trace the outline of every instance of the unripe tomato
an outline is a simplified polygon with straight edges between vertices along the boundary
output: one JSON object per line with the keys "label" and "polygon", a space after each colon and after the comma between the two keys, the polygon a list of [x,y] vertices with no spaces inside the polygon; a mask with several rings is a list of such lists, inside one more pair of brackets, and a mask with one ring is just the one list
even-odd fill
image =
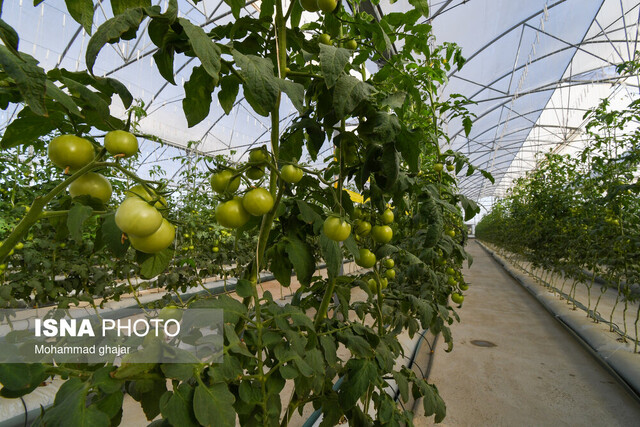
{"label": "unripe tomato", "polygon": [[445,232],[446,235],[452,238],[455,237],[455,231],[451,229],[447,229]]}
{"label": "unripe tomato", "polygon": [[317,12],[319,9],[318,5],[316,0],[300,0],[300,3],[304,10],[311,12]]}
{"label": "unripe tomato", "polygon": [[281,175],[283,180],[288,183],[293,184],[297,183],[302,179],[303,175],[303,170],[293,165],[288,164],[284,166],[281,171]]}
{"label": "unripe tomato", "polygon": [[92,161],[95,156],[94,146],[86,139],[78,137],[74,135],[62,135],[55,138],[49,143],[48,150],[48,157],[54,165],[61,169],[66,169],[68,166],[72,172],[78,170]]}
{"label": "unripe tomato", "polygon": [[381,278],[380,281],[380,285],[382,290],[386,289],[388,286],[388,279],[386,278]]}
{"label": "unripe tomato", "polygon": [[249,156],[249,162],[251,163],[262,164],[266,162],[268,157],[265,148],[255,148],[250,151]]}
{"label": "unripe tomato", "polygon": [[387,269],[385,272],[385,276],[389,279],[394,279],[396,275],[396,273],[394,269]]}
{"label": "unripe tomato", "polygon": [[243,199],[242,204],[246,211],[255,216],[259,216],[263,215],[271,210],[274,204],[274,200],[270,192],[263,188],[255,188],[246,193]]}
{"label": "unripe tomato", "polygon": [[66,243],[63,242],[59,244],[59,247],[63,249],[66,248]]}
{"label": "unripe tomato", "polygon": [[116,225],[125,233],[140,237],[146,237],[157,231],[163,223],[163,218],[160,212],[155,208],[142,199],[136,198],[126,198],[116,211],[115,216]]}
{"label": "unripe tomato", "polygon": [[112,193],[112,187],[109,181],[103,176],[97,173],[92,172],[88,172],[81,176],[71,183],[69,187],[69,192],[72,197],[87,195],[100,200],[103,203],[107,203],[111,197]]}
{"label": "unripe tomato", "polygon": [[320,10],[321,10],[326,14],[333,12],[336,9],[337,5],[337,0],[317,0],[317,4]]}
{"label": "unripe tomato", "polygon": [[190,250],[194,250],[194,246],[192,245],[191,245],[187,248]]}
{"label": "unripe tomato", "polygon": [[376,258],[375,254],[368,249],[364,248],[359,248],[359,257],[355,260],[356,264],[364,268],[370,268],[374,266],[376,262]]}
{"label": "unripe tomato", "polygon": [[455,165],[451,164],[447,164],[447,166],[446,167],[449,172],[451,172],[455,170]]}
{"label": "unripe tomato", "polygon": [[332,43],[331,37],[327,34],[321,34],[319,37],[319,43],[321,43],[327,45],[331,45]]}
{"label": "unripe tomato", "polygon": [[457,282],[455,278],[451,276],[448,276],[447,283],[452,286],[458,285],[457,284]]}
{"label": "unripe tomato", "polygon": [[161,196],[160,198],[154,191],[150,189],[149,191],[141,184],[137,184],[125,192],[125,198],[135,198],[142,199],[149,202],[157,200],[153,206],[157,209],[167,209],[168,206],[165,198]]}
{"label": "unripe tomato", "polygon": [[187,233],[185,233],[184,236],[185,238],[189,238],[191,236]]}
{"label": "unripe tomato", "polygon": [[356,41],[357,40],[352,39],[348,41],[347,41],[345,45],[346,48],[352,50],[353,50],[357,49],[358,45]]}
{"label": "unripe tomato", "polygon": [[124,155],[124,157],[129,157],[135,155],[138,151],[138,142],[136,137],[132,134],[123,130],[115,130],[107,133],[104,139],[104,146],[111,155]]}
{"label": "unripe tomato", "polygon": [[364,237],[368,235],[371,231],[372,228],[371,224],[367,221],[360,221],[356,228],[356,232],[359,236]]}
{"label": "unripe tomato", "polygon": [[226,193],[224,192],[234,193],[239,188],[240,182],[240,177],[232,178],[235,173],[231,170],[227,169],[213,174],[210,179],[211,184],[214,191],[218,193]]}
{"label": "unripe tomato", "polygon": [[224,227],[231,228],[237,228],[242,226],[248,222],[251,216],[245,209],[242,203],[242,199],[238,197],[234,197],[232,200],[219,204],[216,208],[215,212],[218,223]]}
{"label": "unripe tomato", "polygon": [[323,225],[323,230],[326,236],[330,239],[336,241],[343,241],[347,239],[351,233],[351,225],[342,219],[334,216],[329,216],[325,221]]}
{"label": "unripe tomato", "polygon": [[395,265],[394,259],[388,258],[384,260],[384,266],[387,268],[393,268]]}
{"label": "unripe tomato", "polygon": [[458,293],[454,293],[451,295],[451,299],[454,303],[458,304],[462,304],[462,303],[464,300],[464,296]]}
{"label": "unripe tomato", "polygon": [[455,274],[455,270],[451,267],[448,267],[446,270],[446,274],[451,276]]}
{"label": "unripe tomato", "polygon": [[377,283],[375,279],[372,278],[367,281],[367,283],[369,288],[371,292],[375,294],[376,293],[378,288]]}
{"label": "unripe tomato", "polygon": [[24,243],[20,242],[16,244],[14,248],[16,250],[22,250],[24,247]]}
{"label": "unripe tomato", "polygon": [[372,228],[371,234],[375,242],[380,243],[386,243],[390,242],[393,236],[393,231],[389,226],[385,225],[379,226],[381,225],[377,225]]}
{"label": "unripe tomato", "polygon": [[157,318],[165,321],[173,319],[179,321],[183,318],[183,310],[178,307],[174,305],[169,305],[162,308],[158,314]]}
{"label": "unripe tomato", "polygon": [[444,166],[442,163],[436,163],[434,166],[434,171],[439,172],[441,172],[443,170]]}
{"label": "unripe tomato", "polygon": [[175,236],[175,227],[167,220],[163,218],[160,227],[153,233],[147,236],[128,235],[132,247],[138,251],[151,254],[159,252],[169,247],[173,243]]}
{"label": "unripe tomato", "polygon": [[394,216],[393,211],[387,208],[383,213],[381,217],[383,224],[389,224],[393,223],[394,219]]}
{"label": "unripe tomato", "polygon": [[215,245],[212,249],[212,250],[214,253],[218,253],[219,252],[219,248],[216,246]]}
{"label": "unripe tomato", "polygon": [[465,283],[463,283],[459,285],[460,289],[463,291],[465,291],[469,289],[469,285]]}
{"label": "unripe tomato", "polygon": [[363,210],[359,207],[355,207],[353,211],[353,218],[356,219],[362,219],[364,218],[364,214]]}
{"label": "unripe tomato", "polygon": [[249,179],[253,180],[257,180],[261,178],[265,175],[265,172],[263,167],[250,167],[245,173],[246,177]]}
{"label": "unripe tomato", "polygon": [[[0,265],[0,271],[2,271],[6,270],[7,266],[7,264],[3,264],[5,263],[1,264]],[[7,289],[11,288],[8,286],[2,286],[1,288]]]}

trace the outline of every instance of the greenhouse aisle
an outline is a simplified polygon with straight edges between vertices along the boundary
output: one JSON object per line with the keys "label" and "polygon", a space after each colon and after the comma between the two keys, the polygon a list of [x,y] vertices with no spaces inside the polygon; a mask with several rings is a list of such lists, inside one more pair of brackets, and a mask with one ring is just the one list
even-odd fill
{"label": "greenhouse aisle", "polygon": [[[454,347],[452,353],[446,354],[442,339],[438,343],[429,381],[436,384],[447,406],[447,415],[442,426],[496,425],[570,425],[623,426],[636,425],[640,415],[640,406],[592,356],[539,304],[537,300],[516,282],[472,239],[467,247],[474,259],[473,267],[464,270],[464,276],[471,285],[465,296],[464,304],[459,313],[462,322],[452,325]],[[433,419],[422,416],[415,420],[417,426],[432,425]]]}

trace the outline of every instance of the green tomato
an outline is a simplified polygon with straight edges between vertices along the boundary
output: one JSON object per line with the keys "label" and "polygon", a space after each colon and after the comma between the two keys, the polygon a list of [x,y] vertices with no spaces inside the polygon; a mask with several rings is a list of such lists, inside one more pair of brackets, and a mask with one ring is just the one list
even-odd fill
{"label": "green tomato", "polygon": [[157,231],[161,226],[163,222],[162,214],[158,210],[142,199],[136,198],[126,198],[115,212],[115,220],[116,224],[124,233],[140,237],[145,237],[150,235]]}
{"label": "green tomato", "polygon": [[346,48],[352,50],[353,50],[357,49],[358,45],[358,44],[355,39],[350,39],[352,40],[347,41],[345,45]]}
{"label": "green tomato", "polygon": [[[0,265],[0,271],[2,271],[6,270],[7,266],[7,264],[3,264],[5,263],[1,264]],[[6,288],[9,288],[7,285]]]}
{"label": "green tomato", "polygon": [[129,235],[129,240],[133,248],[141,252],[151,254],[159,252],[169,247],[173,242],[175,238],[175,227],[166,219],[162,218],[162,221],[160,227],[150,235],[144,236]]}
{"label": "green tomato", "polygon": [[63,242],[59,244],[59,247],[63,249],[66,248],[66,243]]}
{"label": "green tomato", "polygon": [[465,283],[461,283],[459,286],[459,288],[463,291],[465,291],[469,289],[469,285]]}
{"label": "green tomato", "polygon": [[158,318],[166,322],[168,320],[174,320],[181,321],[183,314],[183,310],[178,307],[174,305],[169,305],[162,308],[158,314]]}
{"label": "green tomato", "polygon": [[187,233],[185,233],[184,236],[185,238],[189,238],[191,236]]}
{"label": "green tomato", "polygon": [[373,239],[376,243],[382,243],[382,244],[390,242],[393,236],[393,231],[389,226],[385,225],[379,226],[381,225],[377,225],[372,228],[371,234]]}
{"label": "green tomato", "polygon": [[78,170],[92,161],[95,156],[95,152],[93,144],[86,139],[78,137],[74,135],[62,135],[55,138],[49,143],[48,150],[48,157],[54,165],[61,169],[69,168],[71,172]]}
{"label": "green tomato", "polygon": [[434,166],[434,171],[438,172],[442,172],[444,165],[441,163],[436,163]]}
{"label": "green tomato", "polygon": [[235,172],[229,169],[226,169],[219,172],[215,173],[211,176],[210,180],[213,190],[217,193],[226,193],[224,192],[234,193],[239,188],[240,182],[240,177],[232,178]]}
{"label": "green tomato", "polygon": [[447,166],[446,167],[449,172],[453,172],[455,169],[455,165],[451,164],[447,164]]}
{"label": "green tomato", "polygon": [[125,198],[135,198],[144,200],[150,202],[156,200],[155,204],[153,206],[157,209],[167,209],[168,205],[166,200],[163,196],[158,197],[158,195],[151,189],[147,190],[142,184],[137,184],[125,192]]}
{"label": "green tomato", "polygon": [[384,266],[387,268],[393,268],[395,265],[394,259],[388,258],[384,260]]}
{"label": "green tomato", "polygon": [[300,0],[300,3],[304,10],[308,11],[309,12],[315,12],[319,11],[319,6],[318,8],[317,0]]}
{"label": "green tomato", "polygon": [[387,269],[385,272],[385,276],[389,279],[393,279],[396,277],[396,273],[394,269]]}
{"label": "green tomato", "polygon": [[22,250],[24,247],[24,243],[20,242],[16,244],[14,248],[16,250]]}
{"label": "green tomato", "polygon": [[353,211],[353,218],[356,219],[362,219],[364,218],[364,214],[363,210],[359,207],[355,207]]}
{"label": "green tomato", "polygon": [[283,180],[288,183],[293,184],[298,183],[302,179],[303,175],[303,170],[293,165],[289,164],[284,166],[281,171],[281,175]]}
{"label": "green tomato", "polygon": [[374,266],[376,262],[376,258],[375,254],[368,249],[364,248],[359,248],[359,257],[355,260],[356,264],[364,268],[370,268]]}
{"label": "green tomato", "polygon": [[257,216],[263,215],[271,210],[274,204],[274,200],[270,192],[263,188],[255,188],[246,193],[242,202],[244,209],[252,215]]}
{"label": "green tomato", "polygon": [[237,228],[242,226],[248,222],[251,216],[245,209],[242,203],[242,199],[236,196],[232,200],[219,204],[216,208],[215,212],[218,223],[224,227],[231,228]]}
{"label": "green tomato", "polygon": [[219,247],[215,246],[212,248],[212,250],[214,253],[218,253],[219,251]]}
{"label": "green tomato", "polygon": [[326,45],[331,45],[332,43],[331,37],[327,34],[321,34],[318,39],[319,41],[319,43]]}
{"label": "green tomato", "polygon": [[464,300],[464,296],[458,293],[454,293],[451,295],[451,299],[454,303],[458,304],[462,304],[462,303]]}
{"label": "green tomato", "polygon": [[393,223],[394,219],[394,215],[392,210],[391,212],[391,209],[387,208],[383,213],[381,217],[383,224],[389,224]]}
{"label": "green tomato", "polygon": [[129,157],[135,155],[138,151],[138,142],[136,137],[132,134],[126,131],[120,130],[115,130],[107,133],[104,139],[104,146],[111,155],[125,155],[122,157]]}
{"label": "green tomato", "polygon": [[366,236],[370,233],[372,228],[371,224],[367,221],[360,221],[357,226],[356,229],[356,234],[361,237],[365,237]]}
{"label": "green tomato", "polygon": [[325,221],[323,225],[323,230],[326,236],[330,239],[336,241],[343,241],[347,239],[351,233],[351,225],[342,219],[334,216],[329,216]]}
{"label": "green tomato", "polygon": [[369,288],[372,293],[376,294],[378,288],[376,280],[372,278],[370,278],[367,282]]}
{"label": "green tomato", "polygon": [[456,234],[454,230],[450,229],[447,229],[445,232],[446,235],[452,238],[455,237]]}
{"label": "green tomato", "polygon": [[320,10],[327,14],[332,12],[336,9],[337,5],[337,0],[317,0],[317,4]]}
{"label": "green tomato", "polygon": [[455,278],[451,276],[448,276],[447,283],[452,286],[458,285],[457,284],[457,282]]}
{"label": "green tomato", "polygon": [[451,267],[448,267],[446,270],[446,274],[452,276],[455,274],[455,270]]}
{"label": "green tomato", "polygon": [[252,180],[257,180],[261,178],[265,175],[264,167],[249,167],[251,168],[247,169],[245,173],[246,177]]}
{"label": "green tomato", "polygon": [[268,157],[265,147],[259,147],[261,148],[257,148],[250,150],[249,155],[249,163],[260,164],[262,164],[266,162]]}
{"label": "green tomato", "polygon": [[380,281],[380,285],[382,290],[386,289],[388,286],[388,279],[386,278],[381,278]]}
{"label": "green tomato", "polygon": [[69,194],[74,198],[80,196],[87,195],[97,199],[103,203],[107,203],[111,197],[112,193],[112,187],[110,182],[103,176],[97,173],[92,172],[88,172],[81,176],[71,183],[69,187]]}

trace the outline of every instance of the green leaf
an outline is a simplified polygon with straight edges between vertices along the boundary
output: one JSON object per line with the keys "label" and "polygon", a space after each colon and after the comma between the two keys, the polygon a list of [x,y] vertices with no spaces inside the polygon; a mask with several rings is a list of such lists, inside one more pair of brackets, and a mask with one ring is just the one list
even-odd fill
{"label": "green leaf", "polygon": [[101,117],[108,117],[110,114],[109,105],[98,93],[91,90],[83,84],[69,78],[63,77],[61,80],[63,84],[67,86],[68,89],[73,96],[81,99],[85,103],[84,107],[90,109],[97,111]]}
{"label": "green leaf", "polygon": [[8,76],[14,80],[24,100],[34,113],[40,116],[46,116],[47,112],[44,101],[46,89],[46,75],[43,69],[37,65],[38,61],[29,55],[24,53],[20,53],[20,59],[8,48],[4,46],[0,46],[0,66]]}
{"label": "green leaf", "polygon": [[0,19],[0,40],[2,40],[5,46],[15,55],[19,55],[18,53],[19,37],[16,31],[8,24],[4,20]]}
{"label": "green leaf", "polygon": [[403,128],[396,141],[396,147],[409,167],[410,171],[415,173],[419,171],[420,151],[420,147],[422,140],[422,133],[417,131],[409,131]]}
{"label": "green leaf", "polygon": [[174,77],[174,49],[170,47],[166,48],[161,48],[156,52],[153,55],[154,60],[162,77],[171,84],[176,85]]}
{"label": "green leaf", "polygon": [[312,209],[305,201],[301,200],[296,200],[297,205],[301,215],[302,220],[308,224],[313,224],[314,233],[318,234],[322,228],[324,221],[321,215],[317,212]]}
{"label": "green leaf", "polygon": [[402,372],[395,372],[395,370],[392,374],[395,380],[402,399],[406,404],[409,400],[409,386],[407,378]]}
{"label": "green leaf", "polygon": [[315,271],[315,261],[313,255],[313,251],[310,245],[293,236],[289,236],[285,247],[296,273],[298,281],[303,285],[308,285],[311,281],[312,276]]}
{"label": "green leaf", "polygon": [[189,40],[193,50],[196,55],[200,60],[204,68],[213,79],[214,83],[217,85],[219,79],[219,75],[221,67],[220,56],[221,52],[219,47],[210,39],[202,28],[193,24],[188,20],[184,18],[178,18],[178,21],[183,28]]}
{"label": "green leaf", "polygon": [[342,118],[346,116],[356,108],[360,102],[371,97],[375,90],[370,84],[363,82],[352,76],[348,75],[342,75],[337,82],[334,90],[336,95],[333,100],[333,104],[336,116]]}
{"label": "green leaf", "polygon": [[330,88],[334,86],[343,72],[346,65],[348,64],[351,57],[351,52],[346,49],[329,45],[319,44],[320,50],[319,56],[321,69],[324,76],[327,87]]}
{"label": "green leaf", "polygon": [[193,68],[190,79],[184,84],[185,93],[185,97],[182,102],[185,114],[189,127],[192,127],[199,123],[208,116],[212,99],[211,95],[216,86],[214,80],[201,65]]}
{"label": "green leaf", "polygon": [[383,146],[382,161],[382,169],[385,176],[384,190],[389,190],[394,185],[398,178],[400,165],[398,154],[393,143],[388,143]]}
{"label": "green leaf", "polygon": [[115,222],[115,215],[106,215],[104,218],[98,229],[96,240],[96,248],[100,248],[104,245],[117,257],[119,258],[125,255],[129,245],[128,240],[122,241],[122,231],[117,226]]}
{"label": "green leaf", "polygon": [[47,79],[46,84],[46,95],[50,97],[59,103],[65,108],[72,114],[78,117],[82,117],[82,114],[78,108],[78,107],[72,98],[59,88],[51,81]]}
{"label": "green leaf", "polygon": [[174,253],[173,249],[167,248],[162,251],[154,254],[145,254],[141,252],[137,251],[137,261],[140,267],[140,275],[145,279],[150,279],[165,271],[168,267],[173,257]]}
{"label": "green leaf", "polygon": [[429,13],[429,4],[428,0],[409,0],[409,3],[415,7],[422,15],[423,16],[428,19],[430,18]]}
{"label": "green leaf", "polygon": [[86,407],[86,400],[89,389],[89,385],[78,378],[71,378],[62,384],[56,395],[53,406],[44,413],[43,421],[46,426],[57,427],[105,427],[110,426],[110,417],[93,406]]}
{"label": "green leaf", "polygon": [[245,0],[225,0],[225,4],[226,2],[230,7],[234,18],[238,19],[240,15],[241,9],[245,6],[246,2]]}
{"label": "green leaf", "polygon": [[16,398],[30,393],[34,390],[47,378],[46,367],[41,364],[26,364],[4,363],[0,365],[0,383],[3,387],[0,391],[0,395],[7,398]]}
{"label": "green leaf", "polygon": [[29,107],[25,107],[20,112],[17,118],[10,122],[5,130],[0,141],[0,146],[5,149],[20,146],[26,146],[34,144],[41,137],[47,135],[52,131],[57,128],[59,124],[63,122],[65,118],[63,113],[59,111],[50,111],[48,117],[42,117],[33,112]]}
{"label": "green leaf", "polygon": [[198,385],[195,390],[193,405],[195,416],[198,422],[203,426],[230,427],[235,427],[236,415],[233,405],[235,401],[235,397],[228,389],[227,385],[223,383],[216,383],[209,387]]}
{"label": "green leaf", "polygon": [[197,427],[198,423],[193,412],[193,404],[194,390],[188,383],[182,383],[172,392],[167,392],[160,398],[160,407],[162,415],[174,426],[192,426]]}
{"label": "green leaf", "polygon": [[237,284],[236,287],[236,294],[241,297],[246,298],[244,297],[249,297],[253,295],[253,286],[250,281],[244,279],[240,279]]}
{"label": "green leaf", "polygon": [[473,123],[470,117],[466,116],[468,117],[464,117],[463,121],[463,125],[466,138],[467,137],[468,137],[472,127]]}
{"label": "green leaf", "polygon": [[166,380],[139,379],[134,381],[129,385],[128,390],[130,394],[136,401],[140,402],[144,413],[148,420],[153,420],[160,412],[160,400],[163,394],[167,391],[166,386]]}
{"label": "green leaf", "polygon": [[96,77],[94,86],[96,88],[110,97],[114,93],[118,94],[125,108],[129,108],[133,101],[133,96],[129,91],[124,84],[117,80],[109,77],[105,78]]}
{"label": "green leaf", "polygon": [[359,249],[354,237],[352,233],[344,242],[343,244],[352,255],[354,259],[359,257]]}
{"label": "green leaf", "polygon": [[287,80],[281,79],[277,79],[281,91],[286,93],[287,95],[298,112],[302,114],[304,111],[304,88],[301,84],[297,83]]}
{"label": "green leaf", "polygon": [[347,376],[343,382],[339,392],[341,406],[345,411],[350,409],[355,406],[358,401],[366,392],[370,386],[378,383],[378,372],[375,363],[368,359],[350,359],[346,365],[348,372]]}
{"label": "green leaf", "polygon": [[323,257],[326,263],[327,267],[328,276],[330,280],[338,276],[342,259],[342,253],[338,244],[338,243],[326,237],[323,232],[320,236],[319,242]]}
{"label": "green leaf", "polygon": [[151,0],[111,0],[111,5],[114,16],[122,14],[124,12],[128,9],[133,8],[143,7],[147,7],[151,6]]}
{"label": "green leaf", "polygon": [[220,81],[220,85],[221,89],[218,93],[218,97],[220,104],[227,115],[230,113],[235,103],[239,90],[240,80],[237,76],[232,74],[228,76],[223,77]]}
{"label": "green leaf", "polygon": [[144,16],[141,9],[136,8],[134,9],[128,9],[122,13],[106,21],[99,27],[94,35],[90,39],[88,44],[85,58],[88,70],[93,74],[93,69],[98,54],[104,45],[108,43],[114,43],[120,40],[121,36],[132,31],[136,32]]}
{"label": "green leaf", "polygon": [[289,287],[291,282],[291,273],[293,267],[286,253],[285,245],[281,242],[269,249],[268,255],[270,259],[270,270],[274,275],[277,281],[284,287]]}
{"label": "green leaf", "polygon": [[242,317],[246,317],[247,311],[247,307],[241,302],[234,299],[226,295],[220,295],[217,299],[196,301],[190,306],[193,308],[211,308],[222,309],[224,313],[224,323],[236,323]]}
{"label": "green leaf", "polygon": [[274,76],[273,65],[270,59],[260,57],[252,55],[245,55],[233,49],[232,54],[237,66],[240,67],[240,73],[243,78],[244,96],[257,113],[266,117],[275,107],[280,90],[278,79]]}
{"label": "green leaf", "polygon": [[65,0],[66,5],[69,12],[72,18],[77,22],[82,25],[85,30],[87,34],[91,35],[92,31],[93,18],[94,14],[93,0]]}
{"label": "green leaf", "polygon": [[99,369],[93,373],[91,378],[91,382],[94,387],[96,386],[103,392],[107,394],[114,393],[120,390],[122,387],[123,382],[118,380],[111,377],[111,373],[118,369],[114,366],[106,366]]}
{"label": "green leaf", "polygon": [[406,99],[407,93],[402,91],[398,91],[391,94],[382,100],[381,103],[382,106],[387,106],[393,109],[401,108],[404,103],[405,99]]}
{"label": "green leaf", "polygon": [[67,218],[67,225],[71,238],[77,242],[82,242],[83,237],[82,234],[82,230],[84,222],[92,215],[93,209],[89,206],[83,205],[78,203],[74,203],[69,211]]}

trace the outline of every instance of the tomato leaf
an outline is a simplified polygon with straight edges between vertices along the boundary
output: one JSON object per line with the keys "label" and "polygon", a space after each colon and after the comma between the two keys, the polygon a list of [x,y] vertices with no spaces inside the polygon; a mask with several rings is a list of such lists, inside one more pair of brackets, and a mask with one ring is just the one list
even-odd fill
{"label": "tomato leaf", "polygon": [[70,15],[77,22],[82,25],[87,34],[91,35],[92,31],[92,27],[94,14],[94,9],[93,0],[65,0],[66,5]]}
{"label": "tomato leaf", "polygon": [[218,93],[218,99],[223,109],[227,115],[230,113],[235,103],[239,90],[240,81],[238,77],[234,74],[221,78],[220,83],[221,90]]}
{"label": "tomato leaf", "polygon": [[171,84],[176,85],[174,77],[174,49],[171,47],[167,47],[165,48],[161,48],[156,52],[153,55],[154,60],[162,77]]}
{"label": "tomato leaf", "polygon": [[228,389],[227,385],[223,383],[216,383],[209,387],[198,385],[195,390],[193,402],[193,407],[196,419],[202,425],[226,427],[235,427],[236,416],[233,405],[235,401],[235,397]]}
{"label": "tomato leaf", "polygon": [[78,108],[72,97],[71,97],[59,88],[51,81],[47,79],[46,84],[46,95],[50,97],[59,103],[65,108],[72,114],[78,117],[82,117],[82,114]]}
{"label": "tomato leaf", "polygon": [[346,65],[348,64],[351,57],[351,52],[346,49],[324,44],[319,44],[320,50],[319,56],[322,73],[323,73],[327,87],[330,88],[334,86],[343,72]]}
{"label": "tomato leaf", "polygon": [[328,276],[330,280],[338,276],[342,259],[342,253],[338,244],[338,243],[326,237],[323,232],[320,236],[319,242],[323,257],[326,263],[327,267]]}
{"label": "tomato leaf", "polygon": [[243,77],[244,96],[257,113],[266,117],[275,107],[280,90],[280,86],[274,74],[273,65],[270,59],[260,57],[252,55],[245,55],[233,49],[232,54],[237,66],[240,67],[240,73]]}
{"label": "tomato leaf", "polygon": [[337,117],[344,117],[355,109],[361,101],[370,98],[375,91],[374,87],[367,83],[363,82],[352,76],[348,75],[342,75],[336,83],[335,90],[336,95],[333,100],[333,104]]}
{"label": "tomato leaf", "polygon": [[3,387],[0,391],[0,395],[7,398],[16,398],[30,393],[38,387],[47,377],[45,365],[39,364],[24,364],[4,363],[0,365],[0,383]]}
{"label": "tomato leaf", "polygon": [[42,419],[45,425],[55,427],[77,427],[90,426],[94,427],[105,426],[110,426],[110,417],[93,406],[86,407],[86,400],[89,389],[89,385],[78,378],[71,378],[61,386],[56,395],[53,406],[45,412]]}
{"label": "tomato leaf", "polygon": [[423,16],[428,19],[430,18],[429,13],[429,7],[428,0],[409,0],[409,3],[415,7],[422,15]]}
{"label": "tomato leaf", "polygon": [[193,24],[188,20],[184,18],[179,18],[178,21],[189,39],[192,49],[201,62],[202,66],[213,79],[214,83],[217,85],[219,79],[219,75],[221,67],[220,56],[221,52],[219,47],[207,35],[202,28]]}
{"label": "tomato leaf", "polygon": [[187,119],[188,126],[192,127],[199,123],[208,116],[212,99],[211,96],[216,86],[213,78],[207,72],[203,66],[193,67],[190,79],[184,84],[185,93],[185,97],[182,102],[185,115]]}
{"label": "tomato leaf", "polygon": [[249,297],[253,295],[253,287],[250,281],[244,279],[240,279],[237,284],[236,287],[236,294],[241,297],[246,298],[244,297]]}
{"label": "tomato leaf", "polygon": [[284,244],[279,243],[269,249],[267,256],[270,258],[270,270],[274,275],[277,281],[284,287],[289,287],[291,282],[292,265],[286,253]]}
{"label": "tomato leaf", "polygon": [[5,148],[10,148],[23,145],[26,146],[36,143],[39,138],[48,134],[58,127],[59,123],[63,122],[65,118],[61,111],[49,111],[49,117],[44,117],[40,116],[33,112],[30,107],[25,107],[20,112],[17,118],[12,121],[5,130],[0,141],[0,147]]}
{"label": "tomato leaf", "polygon": [[302,114],[304,110],[304,88],[301,84],[297,83],[287,80],[281,79],[277,79],[281,91],[286,93],[287,95],[298,112]]}
{"label": "tomato leaf", "polygon": [[116,257],[120,258],[124,256],[129,246],[128,240],[122,241],[122,231],[117,226],[115,222],[115,215],[107,215],[100,224],[96,236],[96,241],[95,246],[97,249],[104,246],[108,248]]}
{"label": "tomato leaf", "polygon": [[193,409],[193,404],[194,390],[188,383],[182,383],[172,392],[168,391],[160,398],[160,407],[162,415],[174,426],[192,426],[197,427],[198,425]]}
{"label": "tomato leaf", "polygon": [[41,116],[47,116],[47,110],[45,106],[46,76],[43,69],[37,65],[38,61],[28,54],[20,53],[20,59],[9,48],[0,45],[0,66],[8,76],[14,80],[24,100],[34,113]]}
{"label": "tomato leaf", "polygon": [[79,243],[82,242],[82,230],[84,222],[91,216],[93,212],[93,208],[89,206],[83,205],[78,203],[74,203],[71,207],[68,214],[67,219],[67,227],[69,231],[70,235],[72,239]]}
{"label": "tomato leaf", "polygon": [[244,6],[245,6],[246,2],[245,0],[224,0],[230,7],[234,18],[238,19],[241,11]]}
{"label": "tomato leaf", "polygon": [[473,123],[470,117],[466,116],[468,117],[464,117],[463,121],[463,125],[466,138],[467,137],[468,137],[472,127]]}
{"label": "tomato leaf", "polygon": [[111,0],[111,5],[114,16],[119,15],[126,11],[127,9],[134,8],[143,7],[147,7],[151,6],[151,0]]}
{"label": "tomato leaf", "polygon": [[0,38],[3,42],[6,47],[15,55],[19,56],[18,49],[19,41],[19,37],[16,31],[8,24],[4,20],[0,19]]}
{"label": "tomato leaf", "polygon": [[87,68],[93,75],[93,69],[98,54],[104,45],[108,43],[114,43],[120,40],[123,35],[137,30],[144,16],[140,8],[128,9],[122,13],[104,22],[96,31],[89,41],[85,57]]}
{"label": "tomato leaf", "polygon": [[346,365],[348,371],[347,376],[343,382],[339,392],[341,406],[344,410],[348,410],[355,406],[358,401],[366,392],[370,386],[378,383],[378,372],[374,361],[367,359],[350,359]]}
{"label": "tomato leaf", "polygon": [[145,279],[150,279],[162,273],[168,268],[169,264],[173,257],[174,252],[172,248],[167,248],[162,251],[154,254],[146,254],[138,251],[136,259],[140,267],[140,275]]}
{"label": "tomato leaf", "polygon": [[315,260],[313,255],[313,251],[310,245],[294,236],[288,236],[285,249],[292,263],[297,276],[298,281],[303,285],[308,285],[311,281],[312,276],[315,271]]}
{"label": "tomato leaf", "polygon": [[415,173],[419,171],[420,151],[420,146],[422,139],[423,141],[422,133],[418,131],[413,131],[402,129],[396,140],[396,147],[409,167],[410,171]]}

